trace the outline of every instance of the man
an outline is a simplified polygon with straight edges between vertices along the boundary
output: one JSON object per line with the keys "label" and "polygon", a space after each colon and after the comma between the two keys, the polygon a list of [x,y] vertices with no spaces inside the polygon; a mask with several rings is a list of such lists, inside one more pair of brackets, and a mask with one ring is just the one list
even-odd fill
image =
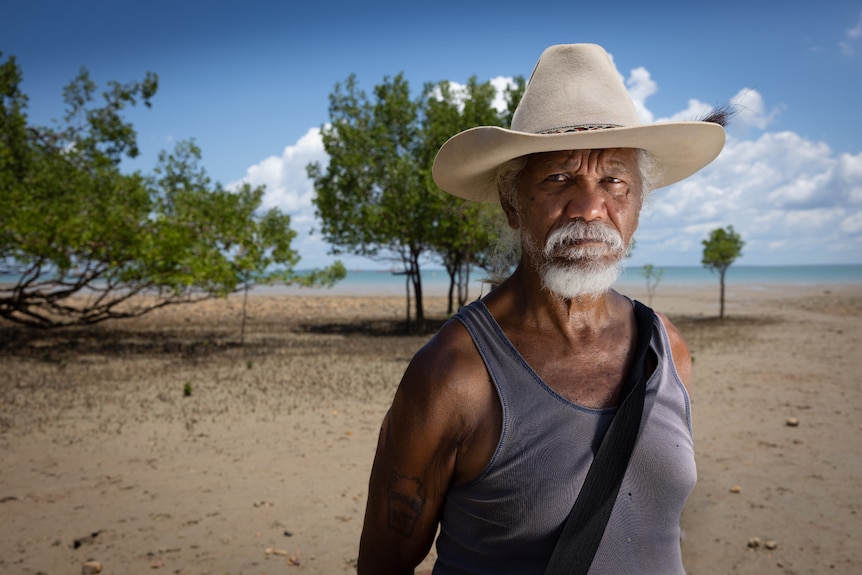
{"label": "man", "polygon": [[[605,432],[621,402],[623,384],[632,368],[639,332],[632,301],[611,289],[638,223],[640,209],[649,190],[681,180],[711,162],[724,146],[724,128],[712,121],[640,125],[633,104],[607,53],[599,46],[579,44],[549,47],[538,61],[509,129],[478,127],[453,136],[439,151],[432,174],[441,189],[468,200],[499,201],[510,227],[520,234],[521,259],[514,273],[482,299],[462,309],[412,358],[382,426],[372,472],[359,556],[359,574],[409,573],[426,556],[439,530],[434,574],[543,574]],[[658,316],[645,331],[649,342],[648,375],[638,438],[589,573],[682,573],[679,521],[683,505],[696,480],[689,409],[691,359],[683,338],[665,317]]]}

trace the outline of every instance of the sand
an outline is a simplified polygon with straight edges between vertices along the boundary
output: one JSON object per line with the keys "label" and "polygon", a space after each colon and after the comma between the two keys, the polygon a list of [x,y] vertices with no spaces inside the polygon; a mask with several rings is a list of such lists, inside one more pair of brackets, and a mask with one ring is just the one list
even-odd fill
{"label": "sand", "polygon": [[[0,573],[45,574],[96,572],[85,564],[96,561],[105,573],[257,574],[354,572],[367,485],[379,424],[408,360],[429,334],[404,335],[400,332],[405,303],[401,297],[291,296],[266,295],[249,297],[249,320],[240,342],[241,297],[161,310],[138,319],[110,322],[89,328],[41,331],[0,324]],[[726,319],[719,322],[717,288],[660,286],[652,304],[673,318],[688,340],[695,359],[694,419],[699,480],[683,515],[683,554],[689,574],[862,573],[862,456],[862,385],[860,381],[862,334],[861,286],[730,286]],[[425,302],[428,316],[444,319],[445,299],[434,296]],[[433,565],[433,550],[418,572]]]}

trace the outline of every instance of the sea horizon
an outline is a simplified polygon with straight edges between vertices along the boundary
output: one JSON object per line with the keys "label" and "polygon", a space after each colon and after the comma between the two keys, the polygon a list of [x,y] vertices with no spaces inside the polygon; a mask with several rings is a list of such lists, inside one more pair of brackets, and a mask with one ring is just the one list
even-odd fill
{"label": "sea horizon", "polygon": [[[807,265],[788,265],[758,266],[734,265],[728,269],[725,279],[727,285],[743,285],[768,287],[778,285],[806,286],[840,284],[862,284],[862,264],[811,264]],[[305,288],[283,285],[257,286],[249,293],[261,295],[390,295],[397,296],[406,294],[406,275],[389,269],[350,269],[343,280],[329,288]],[[655,273],[661,273],[659,287],[713,286],[719,284],[719,275],[702,266],[654,266]],[[430,268],[422,270],[423,294],[428,296],[447,295],[449,287],[449,277],[444,268]],[[629,266],[624,269],[615,285],[621,288],[647,286],[643,266]],[[487,276],[484,270],[478,269],[471,274],[469,290],[471,297],[488,292],[488,286],[481,280]]]}

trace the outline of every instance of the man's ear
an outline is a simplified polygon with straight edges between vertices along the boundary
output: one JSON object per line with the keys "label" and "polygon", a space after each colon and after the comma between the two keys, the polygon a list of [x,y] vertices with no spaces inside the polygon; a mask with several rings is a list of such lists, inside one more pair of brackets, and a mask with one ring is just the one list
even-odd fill
{"label": "man's ear", "polygon": [[501,192],[499,198],[501,206],[506,216],[509,226],[513,229],[517,230],[520,226],[519,217],[516,208],[506,198]]}

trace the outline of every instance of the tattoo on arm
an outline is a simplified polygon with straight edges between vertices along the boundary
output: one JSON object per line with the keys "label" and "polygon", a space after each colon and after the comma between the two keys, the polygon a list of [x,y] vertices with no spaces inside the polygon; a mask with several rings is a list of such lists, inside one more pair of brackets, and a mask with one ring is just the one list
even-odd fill
{"label": "tattoo on arm", "polygon": [[424,509],[426,498],[423,485],[418,477],[406,477],[393,470],[388,489],[388,524],[391,529],[406,537],[410,537]]}

